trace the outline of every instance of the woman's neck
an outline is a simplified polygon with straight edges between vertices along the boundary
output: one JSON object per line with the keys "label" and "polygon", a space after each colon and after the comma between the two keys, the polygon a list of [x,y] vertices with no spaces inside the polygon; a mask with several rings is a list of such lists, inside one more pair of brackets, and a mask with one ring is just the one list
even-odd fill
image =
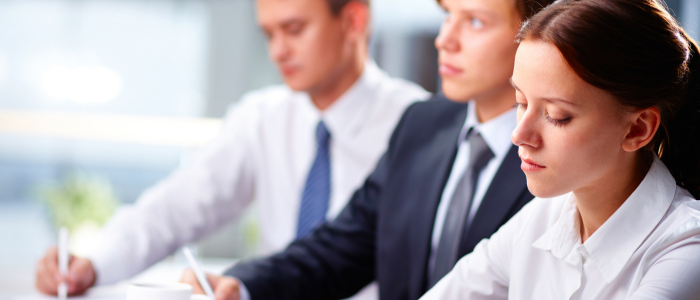
{"label": "woman's neck", "polygon": [[580,230],[581,242],[583,243],[599,229],[630,196],[643,180],[649,168],[638,163],[635,155],[631,155],[621,160],[622,163],[610,168],[610,172],[597,180],[587,187],[581,188],[573,192],[578,210],[580,215]]}

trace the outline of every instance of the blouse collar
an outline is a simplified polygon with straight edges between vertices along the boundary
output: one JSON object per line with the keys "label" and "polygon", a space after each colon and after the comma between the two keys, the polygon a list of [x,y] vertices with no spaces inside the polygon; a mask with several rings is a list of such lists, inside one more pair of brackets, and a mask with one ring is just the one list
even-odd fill
{"label": "blouse collar", "polygon": [[[637,188],[629,197],[597,231],[582,245],[605,278],[607,282],[611,282],[620,272],[635,252],[663,218],[672,203],[676,190],[676,184],[675,180],[661,160],[656,156],[653,164],[643,180]],[[563,260],[573,250],[575,245],[580,245],[579,214],[572,193],[569,193],[567,201],[557,221],[537,240],[532,245],[537,248],[550,251],[554,256]]]}

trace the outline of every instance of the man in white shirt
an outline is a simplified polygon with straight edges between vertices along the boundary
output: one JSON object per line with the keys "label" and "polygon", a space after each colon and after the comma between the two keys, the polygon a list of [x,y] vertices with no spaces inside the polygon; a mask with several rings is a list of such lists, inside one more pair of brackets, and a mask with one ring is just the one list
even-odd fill
{"label": "man in white shirt", "polygon": [[[367,0],[300,0],[296,1],[256,0],[258,21],[267,36],[270,56],[284,78],[286,86],[276,86],[249,93],[229,111],[221,135],[202,150],[194,163],[178,170],[154,187],[144,193],[135,205],[122,210],[106,225],[99,248],[87,258],[72,258],[67,283],[70,296],[81,293],[91,286],[116,282],[133,276],[169,255],[184,244],[198,239],[236,218],[255,198],[258,204],[263,254],[279,251],[291,242],[306,235],[326,219],[337,215],[375,165],[386,148],[389,136],[405,108],[415,101],[428,98],[429,94],[415,84],[387,77],[368,57],[369,6]],[[61,278],[57,271],[57,250],[51,248],[38,265],[36,282],[38,290],[54,295]]]}
{"label": "man in white shirt", "polygon": [[[471,252],[479,241],[488,237],[534,197],[529,193],[516,148],[510,141],[510,134],[515,127],[515,91],[509,82],[518,45],[513,41],[521,23],[551,1],[547,0],[440,0],[440,4],[449,14],[435,43],[439,53],[440,72],[444,97],[437,95],[434,100],[414,104],[407,109],[392,136],[387,150],[375,169],[338,217],[320,227],[309,237],[294,243],[282,252],[264,259],[243,262],[234,266],[222,276],[209,276],[218,300],[301,299],[339,299],[350,296],[372,280],[378,281],[381,300],[416,300],[450,270],[459,258]],[[185,272],[182,281],[193,285],[196,292],[203,292],[192,272]]]}

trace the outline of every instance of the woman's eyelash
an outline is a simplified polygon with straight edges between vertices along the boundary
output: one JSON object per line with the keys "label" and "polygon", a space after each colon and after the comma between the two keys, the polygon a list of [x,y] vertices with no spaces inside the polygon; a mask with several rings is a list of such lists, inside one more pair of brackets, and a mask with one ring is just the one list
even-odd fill
{"label": "woman's eyelash", "polygon": [[[559,127],[563,126],[567,124],[571,121],[572,118],[570,117],[562,119],[554,119],[550,117],[548,113],[545,113],[545,115],[547,122],[555,126],[555,127]],[[514,103],[513,108],[523,109],[527,109],[527,104],[521,103]]]}
{"label": "woman's eyelash", "polygon": [[570,122],[572,118],[570,117],[563,119],[555,119],[551,118],[547,113],[546,115],[546,119],[548,122],[556,127],[560,127]]}

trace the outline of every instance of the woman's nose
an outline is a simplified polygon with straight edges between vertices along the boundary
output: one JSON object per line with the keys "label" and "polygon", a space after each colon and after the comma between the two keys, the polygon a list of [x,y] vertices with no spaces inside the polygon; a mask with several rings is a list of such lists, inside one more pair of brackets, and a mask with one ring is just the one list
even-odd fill
{"label": "woman's nose", "polygon": [[518,124],[511,134],[511,140],[514,145],[519,146],[529,146],[535,148],[539,147],[541,143],[541,139],[539,134],[537,131],[537,124],[535,118],[526,112],[522,113],[519,113]]}

